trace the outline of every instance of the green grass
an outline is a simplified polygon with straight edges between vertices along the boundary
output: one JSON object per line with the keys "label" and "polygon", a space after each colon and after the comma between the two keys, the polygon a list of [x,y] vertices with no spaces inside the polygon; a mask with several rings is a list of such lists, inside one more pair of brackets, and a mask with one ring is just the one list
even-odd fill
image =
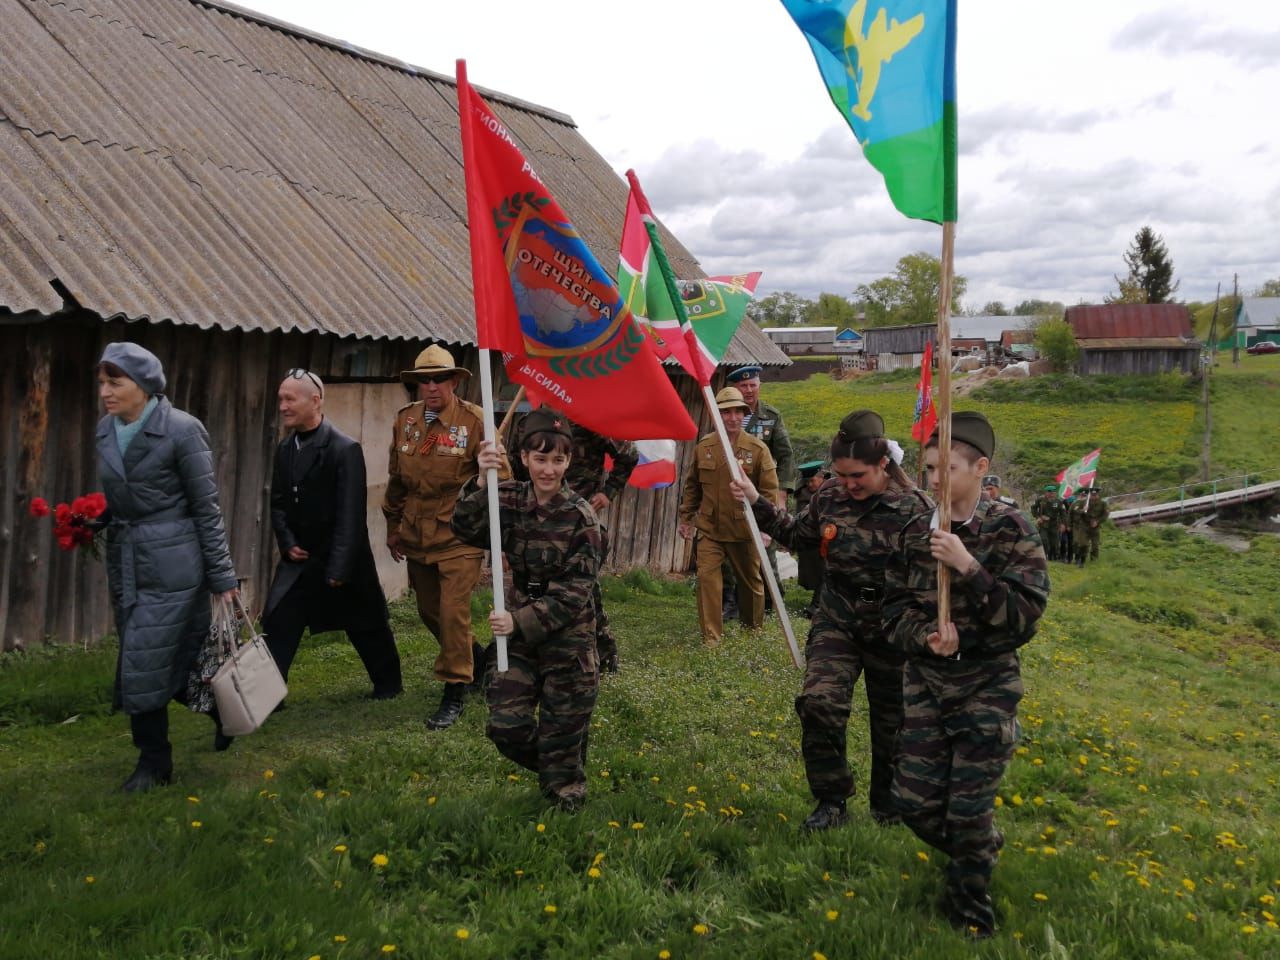
{"label": "green grass", "polygon": [[[1041,634],[1025,649],[1024,740],[1004,782],[998,821],[1009,839],[993,887],[1003,929],[994,940],[974,947],[939,921],[940,861],[903,828],[877,828],[856,799],[849,828],[813,838],[796,829],[809,810],[792,701],[799,683],[775,623],[756,636],[731,631],[719,650],[700,646],[691,589],[638,574],[606,581],[605,592],[624,656],[624,672],[605,681],[593,722],[589,805],[575,817],[546,810],[531,776],[502,759],[482,735],[483,709],[470,703],[458,727],[442,735],[424,730],[439,687],[426,679],[435,649],[406,603],[393,608],[410,690],[395,702],[362,701],[367,682],[352,649],[333,634],[306,641],[294,671],[289,710],[221,755],[212,751],[208,721],[172,708],[177,784],[138,798],[116,793],[134,758],[124,717],[107,713],[114,649],[11,655],[0,661],[0,892],[0,957],[330,958],[427,957],[704,957],[1099,958],[1276,956],[1280,933],[1267,921],[1280,890],[1280,819],[1276,583],[1280,581],[1280,541],[1261,536],[1239,556],[1176,529],[1150,528],[1108,537],[1102,563],[1081,570],[1053,566],[1054,594]],[[858,690],[849,747],[861,783],[869,763],[864,703]]]}
{"label": "green grass", "polygon": [[[955,398],[954,410],[979,409],[990,418],[998,434],[994,468],[1010,487],[1027,498],[1069,464],[1098,446],[1103,449],[1099,476],[1110,494],[1169,486],[1200,479],[1203,424],[1200,383],[1177,375],[1141,377],[1056,375],[1022,380],[996,380],[979,387],[971,396]],[[844,413],[865,406],[884,416],[887,432],[907,449],[907,467],[913,470],[918,453],[909,436],[918,372],[905,370],[842,381],[818,374],[802,382],[769,384],[765,394],[784,414],[800,460],[824,457],[831,437]],[[1216,370],[1213,380],[1212,478],[1250,471],[1280,471],[1280,357],[1243,357],[1239,370],[1232,367],[1229,357]]]}

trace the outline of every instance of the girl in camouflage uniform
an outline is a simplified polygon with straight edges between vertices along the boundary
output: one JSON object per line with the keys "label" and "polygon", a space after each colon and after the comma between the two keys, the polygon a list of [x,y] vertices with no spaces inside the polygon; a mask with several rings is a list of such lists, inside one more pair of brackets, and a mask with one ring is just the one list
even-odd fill
{"label": "girl in camouflage uniform", "polygon": [[847,415],[831,445],[832,476],[814,493],[805,511],[793,516],[760,496],[748,482],[736,487],[734,491],[752,505],[761,529],[791,551],[817,546],[825,566],[807,645],[803,691],[794,704],[802,725],[802,749],[808,782],[818,805],[804,823],[809,830],[827,829],[847,823],[846,799],[856,791],[845,753],[853,685],[864,674],[868,702],[872,760],[868,797],[872,816],[879,822],[897,821],[890,795],[894,743],[902,717],[901,675],[904,657],[885,642],[881,626],[882,573],[902,528],[914,513],[932,506],[893,460],[880,415],[863,409]]}
{"label": "girl in camouflage uniform", "polygon": [[[490,714],[485,732],[502,754],[537,774],[543,794],[565,810],[577,810],[585,796],[585,759],[589,722],[599,689],[593,590],[603,558],[602,529],[591,506],[564,484],[572,442],[568,420],[549,411],[539,410],[526,417],[519,455],[530,477],[529,481],[504,481],[498,486],[503,553],[508,561],[515,589],[507,611],[489,615],[493,632],[508,637],[509,670],[491,674],[485,691]],[[502,454],[491,442],[484,442],[478,455],[479,476],[464,488],[451,521],[457,537],[475,546],[488,547],[489,514],[485,485],[489,468],[501,468]]]}

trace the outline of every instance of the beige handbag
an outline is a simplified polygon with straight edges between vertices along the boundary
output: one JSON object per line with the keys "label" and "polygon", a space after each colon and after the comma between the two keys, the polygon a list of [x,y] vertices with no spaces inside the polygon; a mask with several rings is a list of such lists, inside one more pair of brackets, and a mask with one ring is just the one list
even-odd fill
{"label": "beige handbag", "polygon": [[[230,736],[242,736],[257,730],[287,694],[287,687],[267,646],[264,635],[256,631],[238,594],[234,601],[244,624],[251,633],[249,640],[237,647],[228,641],[225,659],[211,680],[218,711],[222,732]],[[235,612],[229,604],[217,600],[214,616],[225,616],[236,622]],[[225,632],[225,636],[239,636],[240,626]]]}

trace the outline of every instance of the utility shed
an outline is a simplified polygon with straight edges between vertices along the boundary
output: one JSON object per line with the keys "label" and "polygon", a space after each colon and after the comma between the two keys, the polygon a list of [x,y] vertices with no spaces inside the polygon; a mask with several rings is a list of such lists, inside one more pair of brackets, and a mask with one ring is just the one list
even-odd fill
{"label": "utility shed", "polygon": [[[396,377],[428,342],[442,342],[471,370],[477,367],[456,93],[452,79],[213,0],[10,0],[0,35],[0,355],[10,362],[0,393],[0,635],[7,650],[47,640],[93,642],[111,629],[102,564],[55,548],[49,521],[28,516],[32,496],[61,502],[98,488],[93,435],[100,413],[92,369],[105,343],[126,338],[152,349],[167,367],[170,399],[208,426],[235,564],[252,607],[263,599],[276,556],[266,508],[272,451],[278,436],[275,389],[288,368],[305,367],[326,380],[326,409],[335,424],[363,442],[368,469],[370,531],[389,595],[404,591],[404,570],[386,562],[380,511],[392,417],[408,396]],[[483,91],[602,263],[615,264],[627,196],[626,184],[580,134],[570,116],[499,93]],[[675,534],[679,485],[658,491],[629,490],[611,509],[612,564],[670,571],[686,567],[689,549]],[[749,322],[728,349],[723,366],[790,362]],[[668,253],[682,277],[704,276],[693,256],[663,228]],[[703,427],[709,426],[691,379],[673,371],[676,386]]]}
{"label": "utility shed", "polygon": [[1065,319],[1071,326],[1080,350],[1079,369],[1082,374],[1155,374],[1173,372],[1192,374],[1198,372],[1201,344],[1193,337],[1190,313],[1182,304],[1104,304],[1067,307]]}
{"label": "utility shed", "polygon": [[874,357],[876,370],[887,371],[904,368],[920,368],[926,344],[934,342],[936,335],[936,324],[917,324],[869,328],[863,331],[864,353],[869,363]]}

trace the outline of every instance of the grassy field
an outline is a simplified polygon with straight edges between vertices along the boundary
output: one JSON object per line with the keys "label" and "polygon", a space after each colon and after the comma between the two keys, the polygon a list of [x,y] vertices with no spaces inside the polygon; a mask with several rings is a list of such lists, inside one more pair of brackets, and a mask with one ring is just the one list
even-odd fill
{"label": "grassy field", "polygon": [[[1003,927],[995,940],[971,946],[939,920],[940,861],[903,828],[877,828],[856,799],[850,827],[815,837],[797,830],[809,810],[792,704],[798,681],[775,623],[756,636],[732,632],[714,652],[700,646],[691,589],[637,575],[605,582],[607,602],[621,640],[625,670],[605,681],[593,724],[589,805],[575,817],[546,810],[529,775],[501,759],[482,734],[483,710],[471,703],[454,731],[432,735],[422,725],[439,691],[426,680],[434,647],[405,604],[394,609],[410,690],[395,702],[367,703],[361,667],[346,641],[331,635],[307,641],[294,672],[290,709],[224,754],[213,753],[208,721],[173,708],[177,783],[139,798],[116,793],[134,758],[124,718],[107,712],[114,649],[6,656],[0,663],[0,895],[0,958],[260,958],[757,957],[1035,958],[1268,957],[1280,952],[1274,900],[1280,895],[1279,672],[1275,584],[1280,581],[1280,541],[1262,536],[1243,557],[1174,529],[1149,528],[1108,538],[1102,562],[1082,570],[1054,566],[1054,595],[1041,633],[1025,650],[1024,740],[1003,785],[998,822],[1009,838],[993,889]],[[868,767],[864,704],[855,703],[850,750],[861,780]]]}
{"label": "grassy field", "polygon": [[[1054,376],[992,382],[955,402],[955,409],[980,409],[993,421],[998,439],[995,470],[1025,496],[1051,480],[1065,466],[1097,447],[1103,448],[1099,477],[1112,493],[1174,485],[1199,478],[1204,423],[1199,384],[1179,375],[1155,377],[1094,377]],[[1273,356],[1243,357],[1239,369],[1233,368],[1228,354],[1212,379],[1213,432],[1211,477],[1266,470],[1280,476],[1280,358]],[[899,371],[841,382],[819,375],[800,382],[765,385],[767,398],[783,411],[801,459],[822,458],[842,414],[862,406],[874,409],[884,417],[888,433],[907,448],[908,467],[916,462],[909,436],[918,371]]]}

